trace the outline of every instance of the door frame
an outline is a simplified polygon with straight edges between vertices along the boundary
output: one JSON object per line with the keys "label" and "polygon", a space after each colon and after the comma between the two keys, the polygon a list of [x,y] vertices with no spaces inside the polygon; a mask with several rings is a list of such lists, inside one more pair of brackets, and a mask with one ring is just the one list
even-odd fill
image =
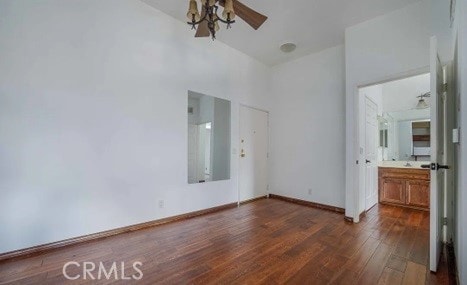
{"label": "door frame", "polygon": [[[360,139],[362,130],[361,125],[361,112],[365,111],[360,109],[360,100],[359,102],[360,95],[359,90],[362,88],[385,83],[424,74],[430,73],[430,65],[412,70],[383,77],[373,80],[362,82],[354,86],[353,91],[354,101],[353,108],[354,112],[353,121],[354,128],[353,141],[354,143],[353,148],[352,162],[357,162],[352,164],[353,167],[346,169],[346,175],[350,175],[355,178],[350,186],[346,180],[346,188],[352,190],[345,193],[352,195],[354,202],[351,209],[349,209],[352,215],[351,217],[355,223],[359,223],[360,214],[365,211],[365,202],[361,203],[360,197],[365,197],[365,189],[361,187],[366,178],[363,169],[364,165],[361,158],[360,149],[361,143]],[[363,148],[363,155],[365,151]]]}
{"label": "door frame", "polygon": [[[263,112],[267,113],[267,151],[268,155],[267,157],[268,161],[268,165],[269,165],[270,143],[270,113],[268,110],[257,107],[247,104],[239,103],[238,114],[238,129],[237,150],[236,154],[237,158],[237,167],[236,165],[238,175],[237,176],[237,207],[242,203],[241,199],[240,188],[240,154],[241,144],[240,139],[241,141],[240,135],[241,121],[240,108],[244,107]],[[269,197],[269,177],[267,183],[267,197]],[[266,172],[269,174],[269,166]]]}

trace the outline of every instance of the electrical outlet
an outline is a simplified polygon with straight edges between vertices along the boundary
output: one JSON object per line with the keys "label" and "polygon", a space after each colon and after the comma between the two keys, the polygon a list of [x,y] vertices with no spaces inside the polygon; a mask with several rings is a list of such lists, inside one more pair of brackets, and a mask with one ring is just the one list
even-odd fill
{"label": "electrical outlet", "polygon": [[159,200],[158,204],[159,206],[159,208],[164,208],[164,200]]}
{"label": "electrical outlet", "polygon": [[312,188],[309,188],[308,191],[308,195],[312,195]]}

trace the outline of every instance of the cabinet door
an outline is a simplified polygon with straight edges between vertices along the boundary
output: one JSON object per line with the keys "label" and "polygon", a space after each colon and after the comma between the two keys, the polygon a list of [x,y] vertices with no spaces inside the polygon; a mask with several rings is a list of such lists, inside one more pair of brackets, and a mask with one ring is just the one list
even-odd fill
{"label": "cabinet door", "polygon": [[414,180],[406,180],[406,197],[407,205],[415,206],[420,207],[429,208],[430,200],[429,201],[430,192],[429,194],[430,188],[430,184],[428,181]]}
{"label": "cabinet door", "polygon": [[401,204],[405,204],[405,181],[400,179],[383,178],[381,182],[380,189],[380,200],[381,202],[385,202]]}

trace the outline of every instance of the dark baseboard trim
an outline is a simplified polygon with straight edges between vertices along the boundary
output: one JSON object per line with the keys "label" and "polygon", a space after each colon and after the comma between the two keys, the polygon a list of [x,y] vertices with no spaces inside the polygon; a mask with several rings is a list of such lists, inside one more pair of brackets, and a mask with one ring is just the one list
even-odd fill
{"label": "dark baseboard trim", "polygon": [[273,194],[269,194],[269,198],[277,199],[282,200],[293,203],[311,207],[330,211],[335,212],[340,214],[344,214],[345,213],[345,209],[333,206],[307,201],[299,199],[287,197],[279,195]]}
{"label": "dark baseboard trim", "polygon": [[27,248],[8,252],[0,254],[0,262],[13,259],[28,257],[41,254],[61,248],[82,243],[93,241],[100,239],[125,233],[132,232],[153,227],[160,225],[192,218],[228,209],[238,207],[236,202],[219,206],[170,217],[165,218],[128,226],[92,234],[50,243]]}
{"label": "dark baseboard trim", "polygon": [[240,202],[239,201],[239,205],[242,205],[254,202],[260,200],[268,198],[268,196],[266,195],[264,196],[262,196],[250,199]]}

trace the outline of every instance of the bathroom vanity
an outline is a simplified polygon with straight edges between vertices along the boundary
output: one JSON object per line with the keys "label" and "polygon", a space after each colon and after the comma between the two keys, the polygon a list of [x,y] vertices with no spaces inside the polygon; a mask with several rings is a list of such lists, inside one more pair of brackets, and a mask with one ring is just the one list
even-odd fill
{"label": "bathroom vanity", "polygon": [[379,202],[383,204],[389,204],[425,210],[429,210],[430,198],[430,170],[421,168],[418,163],[410,166],[405,166],[395,163],[391,164],[379,165],[378,172],[379,196]]}

